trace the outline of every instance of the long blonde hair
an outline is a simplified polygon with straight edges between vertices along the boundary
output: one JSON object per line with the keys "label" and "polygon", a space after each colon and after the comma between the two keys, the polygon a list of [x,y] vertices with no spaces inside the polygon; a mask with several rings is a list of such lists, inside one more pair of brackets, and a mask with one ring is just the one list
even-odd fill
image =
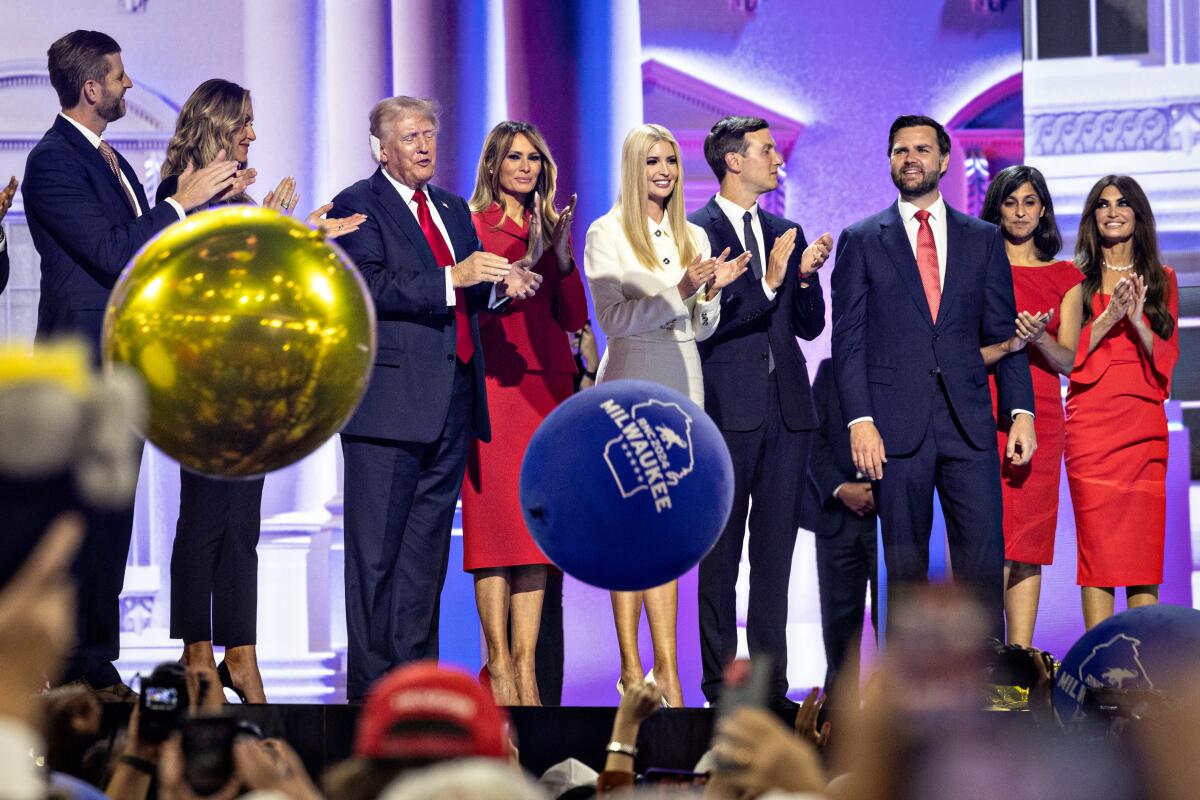
{"label": "long blonde hair", "polygon": [[614,208],[619,213],[622,230],[639,261],[650,270],[660,268],[647,223],[649,200],[649,182],[646,176],[646,162],[649,150],[659,142],[668,142],[678,163],[678,175],[675,186],[666,203],[670,234],[677,244],[682,265],[687,266],[695,260],[699,253],[689,231],[682,188],[684,178],[679,144],[667,128],[656,124],[645,124],[632,129],[625,139],[622,150],[620,190]]}
{"label": "long blonde hair", "polygon": [[[541,169],[534,189],[540,196],[544,238],[548,244],[559,215],[554,206],[556,188],[557,168],[544,139],[533,124],[521,121],[503,121],[494,127],[487,136],[479,160],[474,191],[469,203],[471,210],[475,212],[485,211],[494,203],[499,203],[502,209],[505,207],[500,186],[500,172],[503,161],[511,148],[517,134],[524,135],[541,156]],[[525,199],[526,211],[532,208],[534,192],[530,192]]]}
{"label": "long blonde hair", "polygon": [[[166,178],[182,174],[190,162],[197,169],[211,163],[223,148],[229,156],[233,151],[235,138],[247,123],[250,99],[249,91],[234,83],[223,79],[210,79],[199,85],[189,97],[180,110],[174,134],[169,142],[160,177]],[[237,196],[224,198],[222,202],[254,202],[243,192]]]}

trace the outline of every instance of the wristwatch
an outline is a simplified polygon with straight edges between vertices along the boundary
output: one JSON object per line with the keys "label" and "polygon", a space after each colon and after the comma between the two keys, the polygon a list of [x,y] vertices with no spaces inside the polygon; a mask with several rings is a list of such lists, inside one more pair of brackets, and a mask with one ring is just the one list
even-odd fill
{"label": "wristwatch", "polygon": [[611,753],[617,753],[625,755],[631,758],[636,758],[639,749],[633,745],[626,744],[613,740],[607,745],[606,752]]}

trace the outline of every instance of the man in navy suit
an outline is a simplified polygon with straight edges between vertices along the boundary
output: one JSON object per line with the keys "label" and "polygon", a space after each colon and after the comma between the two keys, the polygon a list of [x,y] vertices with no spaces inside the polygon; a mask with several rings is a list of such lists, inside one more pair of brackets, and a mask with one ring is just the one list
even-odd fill
{"label": "man in navy suit", "polygon": [[[855,466],[851,458],[849,435],[836,391],[832,361],[826,358],[819,366],[812,386],[819,422],[810,457],[805,522],[815,533],[822,629],[827,665],[824,687],[827,694],[839,686],[839,677],[845,669],[854,669],[852,679],[846,685],[858,686],[858,666],[867,589],[871,591],[872,625],[876,625],[877,594],[876,513],[871,483]],[[852,698],[836,698],[832,704],[842,708],[854,708]]]}
{"label": "man in navy suit", "polygon": [[758,197],[777,188],[781,159],[766,121],[759,118],[730,116],[716,122],[705,141],[705,157],[720,182],[720,193],[688,218],[707,232],[713,252],[749,253],[749,270],[722,291],[720,326],[699,346],[703,367],[706,410],[721,430],[732,457],[735,480],[733,508],[719,542],[701,562],[698,587],[704,694],[711,703],[717,701],[724,669],[737,653],[736,585],[749,514],[750,585],[746,632],[751,658],[765,655],[771,659],[770,699],[781,702],[787,694],[787,594],[812,430],[817,426],[805,360],[795,337],[812,340],[824,329],[824,299],[816,270],[826,261],[833,243],[827,233],[808,246],[799,225],[760,209]]}
{"label": "man in navy suit", "polygon": [[[7,243],[3,228],[0,226],[0,294],[6,287],[9,279],[10,269],[9,258],[7,250]],[[10,207],[18,185],[14,175],[6,186],[0,190],[0,223]]]}
{"label": "man in navy suit", "polygon": [[348,668],[347,698],[361,700],[373,681],[398,664],[438,656],[439,599],[447,568],[452,523],[464,473],[469,436],[490,440],[482,358],[476,315],[499,285],[509,297],[529,296],[540,281],[539,275],[482,250],[465,200],[431,184],[437,163],[438,106],[433,101],[397,96],[380,102],[370,114],[371,135],[377,146],[380,169],[335,196],[332,216],[368,215],[359,231],[338,239],[366,281],[376,308],[378,351],[369,386],[359,408],[343,430]]}
{"label": "man in navy suit", "polygon": [[[119,44],[101,32],[77,30],[54,42],[48,52],[48,70],[62,109],[51,128],[29,154],[21,188],[30,231],[42,263],[37,328],[38,339],[58,334],[77,334],[89,343],[98,362],[102,318],[110,291],[127,262],[147,240],[226,187],[243,185],[235,162],[222,159],[200,169],[191,168],[181,177],[179,190],[169,202],[150,208],[134,168],[102,138],[105,128],[125,114],[124,94],[133,85],[123,66]],[[132,508],[116,510],[87,509],[87,536],[75,567],[78,593],[77,644],[63,679],[82,681],[96,689],[103,700],[125,700],[131,697],[112,664],[119,652],[119,599],[132,529]]]}
{"label": "man in navy suit", "polygon": [[[875,482],[875,501],[881,520],[891,610],[896,589],[926,581],[934,488],[938,493],[945,518],[952,567],[956,580],[973,590],[987,612],[995,634],[1003,639],[1003,547],[1001,495],[995,421],[981,348],[1012,336],[1016,316],[1011,273],[999,228],[948,208],[937,188],[950,156],[950,140],[941,124],[927,117],[901,116],[891,126],[888,149],[892,180],[900,192],[898,203],[845,229],[839,239],[832,285],[834,331],[832,345],[838,392],[850,432],[852,458],[858,470]],[[1007,454],[1016,465],[1027,462],[1035,448],[1032,387],[1027,358],[1019,352],[996,365],[1000,410],[1013,419]]]}

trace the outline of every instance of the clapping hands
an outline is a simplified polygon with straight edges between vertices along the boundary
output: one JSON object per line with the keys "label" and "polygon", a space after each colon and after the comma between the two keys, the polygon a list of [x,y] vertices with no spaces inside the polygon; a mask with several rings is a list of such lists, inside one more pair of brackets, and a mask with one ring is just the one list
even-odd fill
{"label": "clapping hands", "polygon": [[1134,326],[1142,323],[1147,292],[1147,284],[1142,277],[1135,273],[1128,277],[1121,278],[1114,287],[1110,296],[1108,304],[1103,313],[1113,325],[1117,324],[1123,317],[1129,320]]}
{"label": "clapping hands", "polygon": [[726,248],[717,259],[712,278],[707,283],[706,300],[712,300],[719,291],[743,274],[750,263],[751,255],[749,251],[745,251],[730,262],[726,260],[730,248]]}
{"label": "clapping hands", "polygon": [[1054,313],[1053,309],[1046,312],[1035,312],[1021,311],[1015,321],[1015,332],[1013,336],[1006,344],[1006,352],[1011,353],[1019,352],[1028,344],[1035,344],[1041,340]]}
{"label": "clapping hands", "polygon": [[570,233],[578,195],[572,194],[567,206],[562,210],[551,234],[551,248],[555,255],[560,275],[564,277],[569,274],[573,266],[573,262],[570,247]]}
{"label": "clapping hands", "polygon": [[[333,203],[328,203],[310,212],[304,222],[310,227],[320,229],[328,238],[332,239],[356,231],[367,218],[365,214],[357,213],[344,218],[328,219],[324,217],[333,207]],[[288,215],[296,208],[300,197],[296,190],[296,178],[289,176],[282,179],[275,189],[269,191],[263,200],[262,207],[272,209]]]}
{"label": "clapping hands", "polygon": [[13,176],[5,187],[0,190],[0,220],[2,220],[11,206],[14,199],[18,184],[17,179]]}

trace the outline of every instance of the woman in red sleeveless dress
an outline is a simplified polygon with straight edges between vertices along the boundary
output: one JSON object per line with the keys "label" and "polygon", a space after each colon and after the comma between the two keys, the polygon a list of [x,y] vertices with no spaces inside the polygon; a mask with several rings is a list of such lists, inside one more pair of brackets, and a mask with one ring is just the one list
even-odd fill
{"label": "woman in red sleeveless dress", "polygon": [[[1062,244],[1046,182],[1038,169],[1022,165],[1005,168],[992,180],[980,217],[1001,227],[1012,270],[1016,306],[1019,311],[1016,336],[1006,342],[983,349],[985,361],[990,366],[1008,353],[1028,347],[1035,400],[1035,429],[1039,451],[1030,462],[1019,466],[1005,460],[1009,421],[998,413],[998,445],[1002,466],[1003,526],[1005,541],[1005,609],[1008,641],[1028,648],[1032,643],[1040,595],[1042,566],[1052,564],[1064,443],[1064,424],[1060,376],[1070,373],[1080,332],[1082,309],[1081,274],[1070,261],[1054,260]],[[994,375],[990,376],[993,404],[998,398]]]}
{"label": "woman in red sleeveless dress", "polygon": [[556,168],[548,149],[534,125],[506,120],[495,127],[485,141],[471,203],[474,224],[483,248],[513,262],[529,256],[544,280],[533,298],[511,301],[500,312],[480,314],[488,404],[494,422],[491,443],[472,442],[462,493],[464,569],[473,573],[477,605],[488,650],[487,669],[496,701],[503,705],[540,705],[534,660],[548,561],[526,529],[519,499],[519,475],[524,452],[536,428],[557,405],[572,394],[576,367],[567,336],[587,323],[587,304],[581,276],[572,258],[569,237],[575,199],[559,214],[554,207]]}
{"label": "woman in red sleeveless dress", "polygon": [[1076,520],[1079,558],[1078,571],[1085,624],[1089,629],[1114,613],[1115,587],[1125,586],[1128,607],[1156,604],[1162,578],[1166,512],[1167,427],[1163,403],[1169,396],[1173,369],[1178,359],[1178,286],[1174,271],[1160,262],[1153,214],[1146,195],[1133,177],[1110,175],[1098,180],[1086,199],[1076,246],[1076,263],[1084,274],[1084,324],[1066,398],[1066,467]]}

